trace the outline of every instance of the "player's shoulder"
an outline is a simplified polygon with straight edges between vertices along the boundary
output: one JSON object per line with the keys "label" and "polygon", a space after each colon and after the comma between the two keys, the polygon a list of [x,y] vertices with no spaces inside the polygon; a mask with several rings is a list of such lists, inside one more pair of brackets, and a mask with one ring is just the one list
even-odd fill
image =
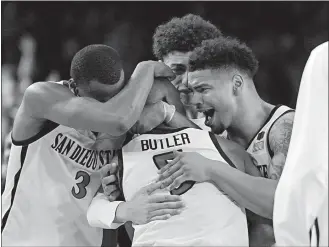
{"label": "player's shoulder", "polygon": [[287,111],[287,112],[280,116],[273,124],[270,130],[269,135],[270,140],[276,136],[280,135],[279,136],[288,131],[292,131],[294,120],[295,115],[295,111]]}
{"label": "player's shoulder", "polygon": [[328,46],[329,42],[327,42],[329,41],[325,42],[319,45],[312,50],[311,53],[312,56],[321,56],[326,57],[324,56],[328,57]]}
{"label": "player's shoulder", "polygon": [[46,109],[48,105],[51,105],[59,100],[64,99],[68,99],[74,96],[68,87],[63,84],[65,83],[57,82],[36,82],[32,84],[25,90],[22,103],[27,110],[34,112],[39,108]]}
{"label": "player's shoulder", "polygon": [[26,90],[24,94],[25,95],[29,96],[38,97],[42,96],[46,94],[57,93],[63,93],[72,94],[67,86],[66,87],[64,82],[46,82],[42,81],[40,82],[36,82],[30,85]]}

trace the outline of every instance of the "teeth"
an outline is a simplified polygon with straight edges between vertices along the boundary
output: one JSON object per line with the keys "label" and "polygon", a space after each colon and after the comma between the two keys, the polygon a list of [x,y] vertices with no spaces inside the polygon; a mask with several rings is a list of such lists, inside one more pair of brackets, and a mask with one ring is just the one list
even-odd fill
{"label": "teeth", "polygon": [[212,119],[212,116],[208,115],[213,112],[212,111],[211,109],[209,110],[208,110],[204,112],[205,118],[205,125],[209,126]]}

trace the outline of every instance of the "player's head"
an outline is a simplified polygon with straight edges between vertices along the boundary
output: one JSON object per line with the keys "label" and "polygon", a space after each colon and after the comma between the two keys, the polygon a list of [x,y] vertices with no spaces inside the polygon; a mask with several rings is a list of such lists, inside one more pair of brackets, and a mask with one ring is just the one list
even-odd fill
{"label": "player's head", "polygon": [[200,16],[189,14],[179,18],[176,17],[165,23],[157,27],[153,36],[153,52],[157,59],[161,60],[173,70],[176,75],[176,79],[172,82],[178,89],[186,72],[188,64],[188,57],[193,50],[198,46],[200,46],[203,40],[212,39],[221,36],[221,31],[210,22],[203,19]]}
{"label": "player's head", "polygon": [[195,105],[199,111],[203,111],[207,117],[206,124],[212,128],[213,132],[220,133],[231,126],[233,120],[241,110],[241,106],[244,99],[251,96],[250,92],[256,92],[254,87],[253,78],[258,69],[258,61],[250,48],[246,44],[241,42],[237,39],[229,37],[221,37],[216,39],[204,41],[200,47],[196,48],[190,56],[189,63],[188,84],[193,92],[191,103]]}
{"label": "player's head", "polygon": [[79,95],[91,97],[99,101],[104,102],[108,100],[119,92],[124,87],[124,73],[120,57],[117,51],[108,46],[100,44],[94,44],[85,47],[76,53],[72,60],[71,65],[70,74],[76,85]]}

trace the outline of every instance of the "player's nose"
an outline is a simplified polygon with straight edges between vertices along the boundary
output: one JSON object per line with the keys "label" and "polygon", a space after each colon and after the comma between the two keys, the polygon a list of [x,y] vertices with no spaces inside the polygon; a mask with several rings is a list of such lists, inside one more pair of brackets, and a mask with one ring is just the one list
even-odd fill
{"label": "player's nose", "polygon": [[188,77],[187,70],[185,73],[181,75],[181,83],[186,86],[188,85]]}
{"label": "player's nose", "polygon": [[203,101],[202,97],[200,93],[194,91],[190,96],[189,99],[189,104],[192,105],[193,105],[197,107],[201,107],[203,103]]}

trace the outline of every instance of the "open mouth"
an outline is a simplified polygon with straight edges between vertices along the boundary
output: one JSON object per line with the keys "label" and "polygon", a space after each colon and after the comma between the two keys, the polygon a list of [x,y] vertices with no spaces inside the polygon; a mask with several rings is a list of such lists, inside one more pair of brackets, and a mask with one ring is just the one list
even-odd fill
{"label": "open mouth", "polygon": [[210,127],[212,123],[212,119],[214,115],[215,110],[213,109],[209,109],[205,111],[204,112],[206,118],[205,123],[206,126]]}

